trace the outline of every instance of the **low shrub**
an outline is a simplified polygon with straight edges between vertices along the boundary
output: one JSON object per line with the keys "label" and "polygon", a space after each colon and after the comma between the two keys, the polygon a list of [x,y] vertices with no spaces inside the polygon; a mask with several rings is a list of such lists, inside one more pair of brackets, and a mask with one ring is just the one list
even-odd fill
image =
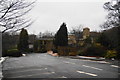
{"label": "low shrub", "polygon": [[78,54],[84,56],[104,56],[105,52],[106,54],[106,50],[103,46],[99,46],[93,45],[91,46],[79,51]]}
{"label": "low shrub", "polygon": [[40,53],[46,53],[47,51],[45,47],[46,46],[42,46],[38,51]]}
{"label": "low shrub", "polygon": [[58,53],[58,50],[56,49],[52,49],[53,53]]}
{"label": "low shrub", "polygon": [[2,57],[6,57],[7,50],[2,50]]}
{"label": "low shrub", "polygon": [[15,57],[19,57],[22,56],[21,50],[20,52],[18,49],[11,49],[9,50],[8,50],[5,56]]}
{"label": "low shrub", "polygon": [[76,56],[77,54],[77,48],[75,47],[64,46],[63,48],[63,46],[59,46],[58,49],[58,55],[63,56]]}
{"label": "low shrub", "polygon": [[86,49],[82,49],[84,50],[80,50],[77,52],[79,56],[86,56],[87,54],[86,53]]}
{"label": "low shrub", "polygon": [[38,40],[37,39],[34,43],[33,52],[38,53],[46,53],[47,52],[46,47],[43,43],[42,45],[42,42]]}
{"label": "low shrub", "polygon": [[119,45],[116,49],[117,53],[116,59],[120,60],[120,47]]}
{"label": "low shrub", "polygon": [[109,58],[108,59],[112,58],[116,58],[117,54],[118,53],[114,50],[108,50],[106,54],[105,53],[105,58]]}
{"label": "low shrub", "polygon": [[75,52],[69,52],[69,56],[76,56],[78,54]]}
{"label": "low shrub", "polygon": [[69,48],[66,46],[62,47],[64,46],[59,46],[58,49],[58,55],[63,56],[68,56],[69,54]]}
{"label": "low shrub", "polygon": [[33,52],[33,49],[31,48],[29,48],[28,52],[31,53]]}

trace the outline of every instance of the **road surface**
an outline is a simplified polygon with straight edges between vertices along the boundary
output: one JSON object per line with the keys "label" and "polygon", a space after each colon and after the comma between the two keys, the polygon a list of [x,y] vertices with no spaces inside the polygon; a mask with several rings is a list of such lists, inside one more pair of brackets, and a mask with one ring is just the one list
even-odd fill
{"label": "road surface", "polygon": [[74,59],[63,57],[55,57],[50,55],[46,53],[40,54],[42,53],[34,53],[23,57],[14,58],[10,58],[6,59],[3,63],[3,77],[6,78],[118,78],[118,71],[119,67],[115,65],[113,65],[107,62],[103,61],[96,61],[80,59]]}

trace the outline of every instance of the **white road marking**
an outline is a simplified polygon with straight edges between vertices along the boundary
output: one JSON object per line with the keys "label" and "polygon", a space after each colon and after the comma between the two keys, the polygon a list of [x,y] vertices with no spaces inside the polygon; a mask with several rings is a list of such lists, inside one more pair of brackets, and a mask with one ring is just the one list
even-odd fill
{"label": "white road marking", "polygon": [[66,61],[63,61],[64,63],[69,64],[76,64],[71,62]]}
{"label": "white road marking", "polygon": [[[14,67],[7,67],[7,69],[14,69]],[[17,68],[24,68],[26,66],[20,66]],[[47,68],[43,68],[46,70],[47,70]]]}
{"label": "white road marking", "polygon": [[[18,78],[27,77],[40,75],[41,74],[32,74],[30,75],[24,75],[13,77],[9,77],[12,78]],[[44,72],[46,73],[42,73],[45,74],[52,74],[56,72]]]}
{"label": "white road marking", "polygon": [[[26,66],[20,66],[17,68],[24,68]],[[9,69],[14,69],[14,67],[6,67]]]}
{"label": "white road marking", "polygon": [[108,63],[110,62],[102,61],[97,61],[100,63]]}
{"label": "white road marking", "polygon": [[56,72],[51,72],[53,74]]}
{"label": "white road marking", "polygon": [[64,76],[60,76],[62,77],[56,77],[59,78],[68,78]]}
{"label": "white road marking", "polygon": [[28,70],[25,70],[21,71],[11,72],[9,73],[14,73],[25,72],[36,70],[43,70],[41,69],[32,69]]}
{"label": "white road marking", "polygon": [[26,66],[19,66],[19,68],[24,68]]}
{"label": "white road marking", "polygon": [[20,78],[27,77],[40,75],[41,74],[33,74],[31,75],[25,75],[13,77],[9,77],[12,78]]}
{"label": "white road marking", "polygon": [[87,60],[80,60],[82,61],[86,61],[93,62],[104,63],[109,64],[109,62],[103,61],[99,61]]}
{"label": "white road marking", "polygon": [[84,72],[82,71],[76,71],[79,73],[86,74],[92,76],[98,76],[96,74]]}
{"label": "white road marking", "polygon": [[64,76],[63,76],[60,78],[68,78]]}
{"label": "white road marking", "polygon": [[[47,68],[42,68],[44,69],[33,69],[20,71],[12,72],[10,73],[15,73],[24,72],[36,70],[47,70]],[[19,68],[24,68],[26,66],[19,66]],[[8,69],[13,69],[15,67],[8,67]]]}
{"label": "white road marking", "polygon": [[63,63],[67,63],[67,64],[71,62],[66,62],[66,61]]}
{"label": "white road marking", "polygon": [[120,67],[115,65],[111,65],[111,66],[116,68],[120,68]]}
{"label": "white road marking", "polygon": [[104,70],[99,68],[89,66],[83,65],[82,66],[94,69],[99,70]]}
{"label": "white road marking", "polygon": [[46,73],[42,73],[45,74],[54,74],[56,72],[44,72]]}

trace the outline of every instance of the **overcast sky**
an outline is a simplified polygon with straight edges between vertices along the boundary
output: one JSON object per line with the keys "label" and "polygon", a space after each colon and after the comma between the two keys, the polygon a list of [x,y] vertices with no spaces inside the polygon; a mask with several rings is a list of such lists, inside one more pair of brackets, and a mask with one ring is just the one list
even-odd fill
{"label": "overcast sky", "polygon": [[107,11],[104,10],[103,5],[106,1],[110,1],[108,0],[37,0],[35,6],[32,10],[28,15],[35,21],[28,29],[29,33],[32,34],[32,33],[37,34],[40,32],[50,31],[51,32],[56,32],[59,28],[60,26],[64,21],[67,25],[68,31],[71,30],[72,27],[77,27],[75,26],[83,25],[83,27],[89,27],[91,31],[95,31],[95,30],[99,31],[101,28],[98,26],[101,24],[105,21],[105,18],[107,14]]}

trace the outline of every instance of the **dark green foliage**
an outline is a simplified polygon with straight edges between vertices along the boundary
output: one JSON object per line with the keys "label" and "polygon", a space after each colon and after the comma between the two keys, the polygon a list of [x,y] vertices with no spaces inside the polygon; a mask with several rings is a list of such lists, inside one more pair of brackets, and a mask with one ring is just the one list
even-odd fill
{"label": "dark green foliage", "polygon": [[117,57],[115,58],[120,59],[120,44],[116,49],[117,53]]}
{"label": "dark green foliage", "polygon": [[63,46],[65,47],[62,46],[58,46],[58,55],[63,56],[68,56],[69,54],[69,47]]}
{"label": "dark green foliage", "polygon": [[38,52],[38,43],[37,39],[34,43],[33,51],[36,52]]}
{"label": "dark green foliage", "polygon": [[14,48],[17,42],[17,38],[13,35],[8,34],[10,33],[5,33],[3,34],[2,35],[2,47],[3,51],[5,48],[6,50],[12,48]]}
{"label": "dark green foliage", "polygon": [[18,50],[22,51],[23,52],[27,52],[29,48],[28,45],[28,35],[27,30],[23,28],[21,32],[20,33],[19,41],[18,46]]}
{"label": "dark green foliage", "polygon": [[34,43],[34,52],[35,52],[39,53],[37,52],[43,53],[47,52],[46,47],[45,41],[43,44],[43,41],[39,40],[36,40]]}
{"label": "dark green foliage", "polygon": [[110,58],[115,58],[116,59],[117,58],[117,54],[115,53],[118,53],[114,50],[107,50],[106,55],[105,53],[105,58],[112,59]]}
{"label": "dark green foliage", "polygon": [[107,48],[111,50],[116,50],[117,52],[117,57],[120,58],[120,34],[119,36],[120,32],[120,28],[118,27],[114,27],[112,28],[107,30],[103,32],[102,32],[97,41],[99,43]]}
{"label": "dark green foliage", "polygon": [[118,27],[114,27],[110,29],[105,32],[105,33],[109,40],[109,44],[111,49],[114,49],[118,47],[119,45],[119,36],[118,31],[119,33]]}
{"label": "dark green foliage", "polygon": [[58,55],[61,56],[76,56],[77,54],[77,50],[79,50],[75,47],[65,46],[58,46]]}
{"label": "dark green foliage", "polygon": [[118,37],[118,46],[116,48],[117,54],[117,58],[120,59],[120,27],[119,25],[117,33]]}
{"label": "dark green foliage", "polygon": [[4,56],[7,51],[7,49],[8,49],[12,46],[12,42],[13,42],[11,39],[12,36],[8,34],[10,33],[5,33],[3,34],[2,35],[2,55]]}
{"label": "dark green foliage", "polygon": [[18,57],[22,56],[22,54],[19,50],[15,49],[10,49],[10,51],[9,49],[5,55],[6,56],[14,57]]}
{"label": "dark green foliage", "polygon": [[91,44],[92,40],[91,41],[91,37],[87,37],[85,40],[86,45],[87,44]]}
{"label": "dark green foliage", "polygon": [[56,49],[52,49],[53,53],[58,53],[58,50]]}
{"label": "dark green foliage", "polygon": [[55,37],[54,44],[56,47],[59,46],[67,46],[68,44],[68,37],[67,28],[65,23],[63,23],[60,27],[60,28],[56,34]]}
{"label": "dark green foliage", "polygon": [[113,27],[113,28],[103,31],[98,38],[97,41],[99,43],[105,47],[110,50],[116,50],[117,52],[117,57],[120,58],[120,28],[118,27]]}
{"label": "dark green foliage", "polygon": [[[110,38],[109,38],[111,42],[110,43],[111,48],[113,49],[114,48],[117,52],[118,57],[120,60],[120,0],[116,0],[112,0],[108,2],[107,1],[104,5],[104,7],[108,12],[108,14],[106,22],[100,27],[102,27],[106,29],[106,28],[115,27],[113,28],[117,27],[118,30],[113,31],[110,35],[109,33]],[[113,2],[113,1],[114,1],[114,5]]]}
{"label": "dark green foliage", "polygon": [[101,33],[97,40],[98,43],[102,43],[100,44],[106,47],[109,47],[109,44],[110,42],[108,38],[105,34],[106,33]]}
{"label": "dark green foliage", "polygon": [[2,52],[2,57],[6,57],[7,50],[5,49],[3,49]]}
{"label": "dark green foliage", "polygon": [[33,48],[29,48],[28,53],[32,53],[33,52]]}
{"label": "dark green foliage", "polygon": [[84,49],[80,51],[79,50],[79,55],[86,56],[104,56],[105,52],[106,54],[106,49],[104,47],[100,46],[98,46],[92,45],[92,46]]}
{"label": "dark green foliage", "polygon": [[43,53],[47,52],[45,45],[41,44],[40,44],[39,48],[40,46],[39,52],[42,53]]}
{"label": "dark green foliage", "polygon": [[17,45],[18,41],[17,35],[10,35],[10,33],[6,33],[8,32],[2,34],[2,55],[4,56],[7,50],[13,48],[11,49],[16,48],[16,43]]}

